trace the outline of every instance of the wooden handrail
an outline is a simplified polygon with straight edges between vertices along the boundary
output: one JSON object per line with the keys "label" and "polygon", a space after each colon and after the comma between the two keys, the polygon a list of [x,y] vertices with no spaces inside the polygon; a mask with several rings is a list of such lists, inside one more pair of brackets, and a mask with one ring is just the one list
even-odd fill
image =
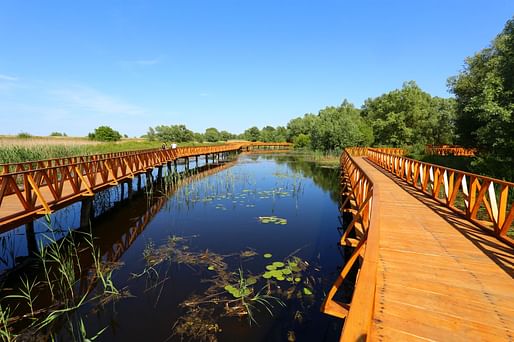
{"label": "wooden handrail", "polygon": [[[378,186],[358,165],[352,156],[365,155],[369,150],[365,148],[353,148],[344,150],[341,156],[341,182],[343,189],[344,203],[349,204],[351,208],[345,208],[343,203],[342,211],[349,211],[353,213],[353,219],[346,229],[339,243],[344,246],[351,246],[355,248],[353,253],[329,291],[322,305],[321,311],[339,318],[346,318],[341,336],[341,341],[349,341],[366,340],[369,335],[375,298],[375,291],[377,272],[379,237],[380,231],[379,210],[380,200],[378,194]],[[333,299],[354,264],[362,258],[361,268],[356,281],[355,291],[352,298],[351,303],[340,303]],[[351,231],[355,232],[356,240],[348,237]]]}
{"label": "wooden handrail", "polygon": [[368,157],[371,161],[405,181],[418,190],[428,195],[444,206],[464,216],[470,221],[491,232],[498,238],[514,247],[514,240],[507,235],[512,226],[514,219],[514,183],[453,169],[400,156],[395,156],[372,150],[368,150]]}
{"label": "wooden handrail", "polygon": [[425,149],[425,153],[431,155],[437,155],[446,156],[450,155],[457,156],[475,156],[476,152],[476,149],[469,148],[465,148],[460,146],[456,146],[444,145],[439,146],[427,145]]}
{"label": "wooden handrail", "polygon": [[81,198],[114,185],[159,166],[172,162],[180,158],[188,158],[197,156],[236,151],[261,146],[293,146],[287,143],[238,142],[219,145],[179,147],[174,149],[154,149],[63,158],[57,158],[39,161],[0,165],[0,231],[8,229],[20,220],[38,215],[42,209],[47,213]]}
{"label": "wooden handrail", "polygon": [[[496,237],[514,247],[514,240],[506,234],[512,228],[514,220],[514,183],[448,168],[403,157],[404,151],[400,149],[379,149],[359,147],[345,149],[341,157],[341,183],[344,200],[340,211],[353,213],[353,219],[341,237],[340,245],[355,247],[354,251],[327,295],[321,309],[325,313],[345,319],[340,341],[367,341],[370,337],[376,294],[380,233],[380,195],[378,184],[356,164],[354,156],[362,156],[407,182],[418,190],[428,195],[443,205],[463,215],[472,222],[492,232]],[[360,258],[361,262],[351,303],[341,303],[334,300],[335,295],[350,270]],[[350,238],[349,231],[355,231],[357,240]]]}

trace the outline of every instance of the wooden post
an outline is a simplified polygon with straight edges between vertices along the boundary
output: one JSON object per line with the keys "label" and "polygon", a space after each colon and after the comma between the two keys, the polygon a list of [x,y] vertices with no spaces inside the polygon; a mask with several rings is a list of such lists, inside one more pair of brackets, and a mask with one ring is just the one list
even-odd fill
{"label": "wooden post", "polygon": [[123,182],[120,184],[121,188],[120,202],[123,201],[125,196],[124,197],[125,193],[125,182]]}
{"label": "wooden post", "polygon": [[133,193],[133,185],[132,180],[131,180],[127,182],[128,198],[129,200],[132,199]]}
{"label": "wooden post", "polygon": [[158,170],[157,179],[159,182],[162,178],[162,165],[160,165],[159,167],[158,165]]}
{"label": "wooden post", "polygon": [[86,227],[90,225],[90,221],[92,220],[94,216],[93,203],[93,197],[87,197],[83,199],[82,198],[81,204],[80,225],[80,227]]}
{"label": "wooden post", "polygon": [[33,221],[31,222],[26,224],[25,227],[26,236],[27,244],[28,256],[36,256],[39,252],[34,230],[34,223]]}

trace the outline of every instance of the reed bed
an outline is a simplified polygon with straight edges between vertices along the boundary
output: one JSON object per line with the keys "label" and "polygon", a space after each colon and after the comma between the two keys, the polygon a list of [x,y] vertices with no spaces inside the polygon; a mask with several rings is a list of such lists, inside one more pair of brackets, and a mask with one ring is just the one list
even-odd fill
{"label": "reed bed", "polygon": [[57,137],[34,137],[28,138],[0,137],[0,163],[12,163],[75,156],[143,149],[154,148],[161,146],[159,142],[152,142],[136,140],[123,140],[119,142],[98,142],[83,138]]}
{"label": "reed bed", "polygon": [[[32,161],[56,158],[95,154],[101,154],[115,152],[140,150],[161,147],[162,142],[156,141],[150,141],[143,139],[126,139],[116,142],[103,142],[93,141],[86,138],[70,137],[30,137],[22,138],[10,136],[0,136],[0,164]],[[204,146],[220,144],[224,142],[216,143],[203,143],[188,142],[184,143],[180,143],[179,146]]]}

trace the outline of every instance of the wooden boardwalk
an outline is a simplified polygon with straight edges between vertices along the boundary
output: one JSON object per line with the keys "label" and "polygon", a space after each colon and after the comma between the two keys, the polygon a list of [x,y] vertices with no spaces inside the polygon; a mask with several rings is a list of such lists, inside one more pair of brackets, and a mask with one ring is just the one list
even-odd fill
{"label": "wooden boardwalk", "polygon": [[514,341],[514,250],[472,223],[363,158],[355,157],[356,164],[378,185],[380,200],[380,233],[374,305],[369,338],[373,341]]}
{"label": "wooden boardwalk", "polygon": [[293,144],[274,142],[238,142],[219,145],[188,147],[180,147],[173,149],[156,149],[52,159],[47,160],[9,164],[0,164],[0,233],[8,230],[77,201],[91,196],[108,188],[129,182],[135,177],[145,173],[150,174],[154,168],[161,168],[167,165],[171,170],[171,163],[175,163],[179,159],[185,159],[185,165],[189,165],[189,158],[195,158],[198,167],[198,157],[205,156],[207,164],[207,155],[217,156],[218,160],[224,154],[245,151],[268,149],[283,149],[290,148]]}

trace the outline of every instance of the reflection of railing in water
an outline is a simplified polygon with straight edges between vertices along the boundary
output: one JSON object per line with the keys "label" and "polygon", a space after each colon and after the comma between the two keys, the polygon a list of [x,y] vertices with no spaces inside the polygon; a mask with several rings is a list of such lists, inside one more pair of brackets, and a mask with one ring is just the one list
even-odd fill
{"label": "reflection of railing in water", "polygon": [[[227,169],[234,165],[235,161],[218,164],[210,164],[201,166],[193,170],[186,170],[180,173],[169,174],[169,180],[165,177],[156,179],[153,185],[154,193],[149,194],[144,190],[134,194],[133,200],[143,202],[150,200],[144,212],[136,215],[135,221],[131,210],[131,217],[122,212],[125,208],[121,207],[110,214],[110,218],[120,214],[126,226],[122,224],[121,231],[116,229],[111,230],[103,229],[101,223],[96,227],[84,227],[76,231],[70,230],[68,235],[73,234],[72,240],[78,242],[76,249],[81,258],[74,260],[81,263],[74,268],[78,279],[76,295],[81,297],[94,292],[99,280],[95,275],[95,264],[89,247],[83,248],[83,233],[92,234],[92,240],[97,251],[101,251],[100,259],[106,268],[116,264],[144,230],[153,217],[158,213],[173,194],[182,187],[206,177],[210,176]],[[38,299],[36,312],[45,312],[51,308],[55,311],[56,307],[48,288],[39,287],[37,294]],[[63,246],[71,242],[65,240],[71,237],[66,236],[52,243]],[[17,312],[18,317],[24,317],[25,312],[20,312],[26,309],[21,308]],[[13,290],[8,288],[6,292],[2,291],[2,295],[7,295]],[[14,274],[12,281],[18,277]],[[146,200],[145,196],[153,196]],[[17,286],[8,286],[12,289]],[[38,269],[41,271],[41,267],[34,267]],[[117,230],[122,234],[116,234]],[[138,205],[137,208],[144,207]],[[0,322],[0,327],[4,322]]]}
{"label": "reflection of railing in water", "polygon": [[200,168],[192,174],[184,178],[182,178],[176,183],[172,184],[170,188],[166,189],[163,195],[158,198],[146,211],[143,215],[139,216],[137,219],[128,230],[117,242],[113,244],[111,249],[104,254],[105,259],[112,262],[119,260],[121,256],[132,244],[135,240],[144,230],[147,225],[156,214],[160,211],[171,195],[177,191],[182,186],[225,170],[234,165],[235,162],[229,162],[218,165],[206,165]]}

